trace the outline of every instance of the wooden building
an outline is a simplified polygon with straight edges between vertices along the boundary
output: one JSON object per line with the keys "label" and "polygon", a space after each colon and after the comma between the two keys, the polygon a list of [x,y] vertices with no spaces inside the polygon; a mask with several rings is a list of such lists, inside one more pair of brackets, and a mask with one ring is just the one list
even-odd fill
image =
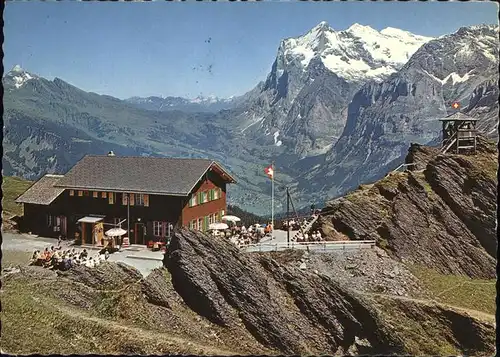
{"label": "wooden building", "polygon": [[450,151],[457,154],[476,153],[477,135],[476,124],[478,119],[469,116],[460,112],[456,112],[440,120],[442,123],[442,146],[443,154]]}
{"label": "wooden building", "polygon": [[185,226],[204,231],[210,223],[219,222],[226,210],[226,185],[237,181],[215,161],[204,159],[183,159],[140,157],[86,156],[70,169],[66,175],[46,175],[36,182],[15,201],[24,205],[24,230],[41,236],[56,237],[61,235],[73,238],[77,232],[82,242],[92,244],[100,240],[103,232],[120,224],[121,228],[129,231],[128,236],[131,244],[145,244],[150,240],[156,240],[166,237],[174,227]]}

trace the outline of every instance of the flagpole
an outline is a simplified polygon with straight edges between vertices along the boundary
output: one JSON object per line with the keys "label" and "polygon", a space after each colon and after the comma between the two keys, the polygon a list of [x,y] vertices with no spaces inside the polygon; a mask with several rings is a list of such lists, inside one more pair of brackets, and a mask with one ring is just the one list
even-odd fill
{"label": "flagpole", "polygon": [[272,162],[272,166],[271,166],[273,171],[272,180],[272,197],[271,222],[272,231],[271,232],[271,241],[274,237],[274,179],[275,173],[274,162]]}

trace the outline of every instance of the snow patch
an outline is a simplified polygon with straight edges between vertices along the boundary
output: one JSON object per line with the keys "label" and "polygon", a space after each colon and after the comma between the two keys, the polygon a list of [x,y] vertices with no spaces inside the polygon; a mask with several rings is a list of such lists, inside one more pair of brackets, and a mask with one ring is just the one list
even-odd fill
{"label": "snow patch", "polygon": [[273,134],[274,138],[274,144],[279,147],[280,146],[282,145],[282,141],[280,140],[278,140],[279,135],[279,131],[277,131]]}
{"label": "snow patch", "polygon": [[243,129],[242,128],[241,133],[243,133],[249,128],[252,126],[261,122],[264,120],[264,117],[258,117],[255,121],[255,119],[248,125]]}
{"label": "snow patch", "polygon": [[451,79],[453,85],[454,84],[459,83],[467,81],[470,77],[469,74],[470,72],[467,73],[462,77],[458,74],[454,72],[453,72],[448,75],[448,76],[444,78],[442,82],[444,83],[448,82],[449,79]]}

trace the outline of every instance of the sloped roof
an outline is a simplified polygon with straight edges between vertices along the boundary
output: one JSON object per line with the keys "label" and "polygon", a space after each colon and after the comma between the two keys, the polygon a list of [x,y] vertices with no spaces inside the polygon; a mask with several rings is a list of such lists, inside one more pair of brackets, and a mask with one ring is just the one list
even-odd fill
{"label": "sloped roof", "polygon": [[461,112],[455,112],[442,119],[439,120],[444,121],[477,121],[478,119],[467,115]]}
{"label": "sloped roof", "polygon": [[64,190],[63,188],[59,188],[54,186],[60,179],[64,177],[63,175],[55,175],[47,174],[41,178],[32,185],[20,196],[16,199],[15,203],[23,203],[44,205],[48,205],[52,203]]}
{"label": "sloped roof", "polygon": [[184,196],[188,195],[205,173],[211,168],[215,166],[227,182],[236,182],[220,165],[211,160],[203,159],[140,157],[100,156],[88,155],[81,160],[58,182],[57,186],[63,188],[103,191],[119,191]]}

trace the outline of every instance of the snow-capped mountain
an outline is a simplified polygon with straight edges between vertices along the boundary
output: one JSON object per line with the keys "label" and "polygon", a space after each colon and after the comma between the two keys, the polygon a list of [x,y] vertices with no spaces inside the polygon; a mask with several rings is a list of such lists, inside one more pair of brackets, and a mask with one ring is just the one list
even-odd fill
{"label": "snow-capped mountain", "polygon": [[319,58],[326,68],[340,77],[350,81],[365,81],[371,79],[382,79],[395,72],[406,63],[413,53],[423,44],[431,40],[432,38],[415,35],[409,32],[389,27],[379,32],[371,27],[355,24],[343,31],[334,31],[326,22],[322,22],[302,37],[285,39],[281,43],[278,55],[279,64],[277,70],[284,72],[289,65],[299,63],[305,71],[313,58]]}
{"label": "snow-capped mountain", "polygon": [[399,164],[399,160],[406,154],[409,144],[413,142],[424,144],[438,140],[440,133],[440,123],[438,119],[444,117],[453,111],[451,104],[456,101],[460,102],[464,111],[480,119],[478,126],[482,133],[488,135],[494,134],[497,126],[498,112],[494,110],[498,94],[498,68],[499,62],[498,27],[485,25],[458,29],[456,33],[438,38],[423,45],[399,71],[381,83],[368,82],[354,96],[349,106],[346,124],[341,137],[325,156],[324,165],[307,174],[318,178],[318,181],[335,183],[330,189],[330,194],[335,195],[364,182],[377,179]]}
{"label": "snow-capped mountain", "polygon": [[226,98],[220,98],[216,96],[209,96],[207,97],[201,96],[191,99],[180,97],[175,97],[171,96],[165,97],[152,96],[148,97],[133,97],[126,99],[127,102],[142,109],[157,111],[172,111],[177,110],[189,112],[216,112],[218,111],[232,108],[234,105],[233,101],[234,97]]}
{"label": "snow-capped mountain", "polygon": [[[347,107],[355,92],[368,80],[381,81],[401,68],[418,48],[431,39],[393,28],[387,28],[379,32],[369,27],[355,24],[345,31],[335,31],[326,22],[322,22],[302,36],[281,41],[275,61],[265,83],[256,90],[247,102],[243,111],[236,119],[240,133],[276,154],[291,151],[301,157],[325,153],[336,141],[342,132],[347,115]],[[274,140],[278,134],[280,140]]]}
{"label": "snow-capped mountain", "polygon": [[9,72],[4,75],[3,82],[5,89],[18,89],[22,87],[26,82],[33,79],[37,79],[38,77],[28,72],[23,69],[19,65],[15,65]]}

